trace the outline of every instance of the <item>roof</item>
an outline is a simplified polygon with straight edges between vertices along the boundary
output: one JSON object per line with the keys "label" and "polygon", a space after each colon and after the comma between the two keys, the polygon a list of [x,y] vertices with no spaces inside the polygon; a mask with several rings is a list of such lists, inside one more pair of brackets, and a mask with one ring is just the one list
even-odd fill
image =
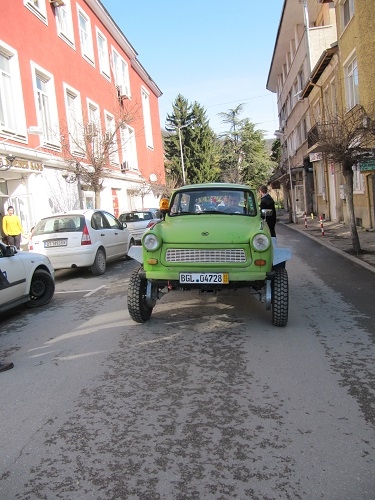
{"label": "roof", "polygon": [[309,79],[301,93],[301,98],[307,98],[311,92],[326,68],[329,64],[332,59],[334,54],[338,51],[338,46],[336,43],[335,46],[325,50],[323,52],[315,66],[311,72],[311,75]]}

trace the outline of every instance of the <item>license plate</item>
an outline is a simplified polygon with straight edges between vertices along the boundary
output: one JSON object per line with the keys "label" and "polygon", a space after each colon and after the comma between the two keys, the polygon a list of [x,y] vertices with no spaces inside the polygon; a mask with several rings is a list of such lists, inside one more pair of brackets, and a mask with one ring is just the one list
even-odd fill
{"label": "license plate", "polygon": [[224,285],[229,283],[229,277],[228,273],[180,273],[180,283],[182,284],[186,283],[186,284],[190,283],[203,284],[222,284]]}
{"label": "license plate", "polygon": [[44,241],[44,247],[47,248],[52,247],[56,247],[67,246],[67,239],[56,239],[54,240],[50,240]]}

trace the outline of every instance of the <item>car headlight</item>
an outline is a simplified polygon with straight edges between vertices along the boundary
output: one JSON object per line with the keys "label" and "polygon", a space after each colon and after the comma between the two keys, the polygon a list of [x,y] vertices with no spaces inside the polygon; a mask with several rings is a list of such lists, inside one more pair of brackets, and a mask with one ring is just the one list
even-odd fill
{"label": "car headlight", "polygon": [[268,237],[264,234],[259,233],[254,236],[252,240],[252,244],[254,248],[258,251],[264,251],[268,249],[270,245],[270,241]]}
{"label": "car headlight", "polygon": [[160,242],[158,238],[155,234],[151,233],[147,234],[146,234],[143,239],[143,244],[146,249],[150,251],[154,251],[155,250],[160,246]]}

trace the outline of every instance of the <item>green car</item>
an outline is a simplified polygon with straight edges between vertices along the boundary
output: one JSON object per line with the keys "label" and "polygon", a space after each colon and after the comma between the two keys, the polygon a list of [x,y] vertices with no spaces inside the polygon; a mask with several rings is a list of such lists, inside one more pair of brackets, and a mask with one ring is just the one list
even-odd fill
{"label": "green car", "polygon": [[255,192],[247,186],[227,183],[210,183],[184,186],[174,191],[170,200],[162,199],[160,203],[161,220],[144,233],[141,246],[132,246],[128,255],[142,264],[131,275],[128,291],[128,308],[131,318],[138,323],[146,322],[150,318],[157,300],[173,289],[209,291],[247,287],[254,291],[272,312],[272,323],[276,326],[286,326],[288,319],[288,276],[284,263],[292,257],[290,249],[277,247],[276,238],[272,238],[265,220],[270,211],[266,210],[259,210]]}

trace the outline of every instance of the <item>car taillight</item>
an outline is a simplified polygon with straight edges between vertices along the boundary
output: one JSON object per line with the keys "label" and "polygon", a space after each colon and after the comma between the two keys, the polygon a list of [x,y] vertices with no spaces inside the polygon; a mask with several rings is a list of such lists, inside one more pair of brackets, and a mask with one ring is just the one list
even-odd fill
{"label": "car taillight", "polygon": [[152,228],[156,223],[152,221],[150,221],[147,226],[147,228]]}
{"label": "car taillight", "polygon": [[86,224],[83,229],[83,232],[81,240],[81,245],[91,245],[91,240]]}

